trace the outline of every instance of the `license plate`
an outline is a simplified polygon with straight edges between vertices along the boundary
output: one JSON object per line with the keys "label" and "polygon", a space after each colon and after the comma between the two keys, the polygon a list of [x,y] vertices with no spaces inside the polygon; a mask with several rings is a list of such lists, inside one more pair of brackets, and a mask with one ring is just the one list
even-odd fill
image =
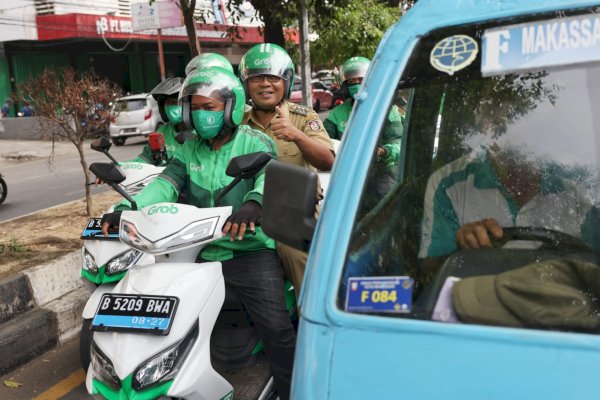
{"label": "license plate", "polygon": [[114,228],[109,229],[108,236],[106,237],[102,234],[101,229],[101,218],[89,218],[88,222],[81,235],[81,239],[88,240],[118,240],[119,236],[119,228]]}
{"label": "license plate", "polygon": [[413,288],[414,280],[407,276],[392,276],[390,277],[359,277],[349,278],[346,301],[346,311],[353,312],[376,313],[388,312],[393,313],[408,313],[411,309]]}
{"label": "license plate", "polygon": [[123,129],[124,134],[125,133],[129,133],[136,132],[137,130],[137,128],[127,128]]}
{"label": "license plate", "polygon": [[109,293],[103,295],[95,315],[92,321],[92,330],[105,332],[110,331],[118,331],[138,333],[145,333],[159,335],[168,335],[175,315],[179,300],[177,297],[167,296],[157,296],[118,294]]}

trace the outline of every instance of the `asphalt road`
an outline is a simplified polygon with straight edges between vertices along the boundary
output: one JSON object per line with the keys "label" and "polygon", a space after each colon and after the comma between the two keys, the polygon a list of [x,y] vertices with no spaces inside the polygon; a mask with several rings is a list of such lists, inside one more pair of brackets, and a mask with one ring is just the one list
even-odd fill
{"label": "asphalt road", "polygon": [[[15,163],[3,162],[0,166],[0,171],[3,175],[8,185],[8,195],[6,200],[0,207],[0,222],[6,221],[44,209],[71,201],[83,198],[85,193],[83,172],[75,146],[68,144],[71,148],[69,152],[64,151],[56,155],[50,167],[47,156],[28,161],[22,161]],[[124,146],[112,146],[110,152],[118,160],[125,160],[133,158],[141,152],[145,138],[129,138]],[[106,156],[92,150],[86,144],[85,149],[85,155],[88,166],[93,162],[108,162]],[[36,147],[40,145],[40,141],[26,141],[31,151],[35,151]],[[92,188],[92,193],[99,193],[107,189],[105,185]],[[323,121],[329,114],[329,110],[318,113]],[[46,141],[44,150],[49,146]],[[1,147],[4,141],[0,140]],[[2,152],[8,149],[1,148]]]}
{"label": "asphalt road", "polygon": [[25,365],[0,377],[0,400],[74,400],[93,399],[87,392],[85,385],[85,374],[79,364],[79,341],[77,337],[42,355]]}
{"label": "asphalt road", "polygon": [[[45,156],[30,161],[4,162],[0,170],[8,186],[8,195],[4,203],[0,207],[0,222],[12,219],[54,206],[85,197],[85,180],[79,156],[74,145],[71,145],[72,149],[66,149],[64,144],[61,152],[55,155],[53,162],[49,165],[48,158],[43,150],[47,150],[48,142],[26,141],[30,152],[35,152],[37,145],[40,149],[39,153]],[[145,142],[145,138],[130,138],[124,146],[113,146],[109,152],[118,160],[125,160],[133,158],[140,153]],[[93,162],[109,162],[108,158],[104,155],[93,150],[86,144],[85,149],[85,156],[88,166]],[[92,193],[99,193],[107,189],[105,185],[92,188]]]}

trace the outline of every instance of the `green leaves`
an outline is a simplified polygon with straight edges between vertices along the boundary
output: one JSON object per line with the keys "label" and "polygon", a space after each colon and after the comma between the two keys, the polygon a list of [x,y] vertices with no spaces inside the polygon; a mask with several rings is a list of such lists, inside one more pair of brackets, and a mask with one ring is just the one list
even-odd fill
{"label": "green leaves", "polygon": [[311,45],[311,55],[312,63],[332,66],[341,64],[347,59],[353,56],[361,56],[372,58],[383,35],[389,27],[399,20],[401,13],[399,8],[387,6],[376,0],[347,0],[344,7],[335,7],[330,21],[323,21],[317,25],[311,23],[311,27],[319,34],[319,38]]}

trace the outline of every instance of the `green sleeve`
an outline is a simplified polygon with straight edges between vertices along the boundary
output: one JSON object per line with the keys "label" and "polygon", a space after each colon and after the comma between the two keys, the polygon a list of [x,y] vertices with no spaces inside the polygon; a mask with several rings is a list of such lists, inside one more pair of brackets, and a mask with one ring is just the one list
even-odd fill
{"label": "green sleeve", "polygon": [[341,132],[338,131],[337,126],[334,122],[328,118],[323,122],[326,131],[331,139],[341,140]]}
{"label": "green sleeve", "polygon": [[[264,191],[265,171],[264,167],[254,179],[254,185],[253,189],[246,193],[243,199],[243,204],[251,200],[256,202],[262,206],[262,200]],[[248,153],[257,152],[268,152],[276,161],[277,157],[276,146],[273,140],[269,137],[261,132],[261,136],[259,140],[251,140],[250,147]]]}
{"label": "green sleeve", "polygon": [[[162,202],[175,202],[178,198],[181,191],[185,188],[187,175],[185,163],[182,159],[183,154],[179,154],[180,152],[176,152],[176,156],[174,158],[160,175],[138,194],[133,197],[138,209],[154,204]],[[119,211],[131,209],[131,205],[129,201],[123,200],[115,206],[115,211]],[[175,158],[178,154],[181,158]]]}
{"label": "green sleeve", "polygon": [[385,154],[382,158],[381,161],[391,168],[398,164],[403,128],[402,122],[398,119],[387,123],[382,136],[380,146],[386,150]]}

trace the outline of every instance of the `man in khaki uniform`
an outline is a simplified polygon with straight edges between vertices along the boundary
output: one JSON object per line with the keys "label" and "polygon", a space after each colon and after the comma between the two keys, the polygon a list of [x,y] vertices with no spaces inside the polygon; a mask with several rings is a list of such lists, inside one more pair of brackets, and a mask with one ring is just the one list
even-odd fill
{"label": "man in khaki uniform", "polygon": [[[243,57],[239,67],[241,80],[248,97],[252,99],[253,107],[245,113],[243,123],[262,131],[275,140],[277,147],[278,159],[283,162],[315,170],[330,171],[335,157],[333,147],[321,120],[316,112],[308,107],[294,104],[287,101],[292,90],[294,73],[294,65],[286,51],[277,45],[266,43],[254,46]],[[299,295],[307,258],[307,254],[278,242],[277,249],[283,265],[286,277],[293,283],[297,297]]]}

